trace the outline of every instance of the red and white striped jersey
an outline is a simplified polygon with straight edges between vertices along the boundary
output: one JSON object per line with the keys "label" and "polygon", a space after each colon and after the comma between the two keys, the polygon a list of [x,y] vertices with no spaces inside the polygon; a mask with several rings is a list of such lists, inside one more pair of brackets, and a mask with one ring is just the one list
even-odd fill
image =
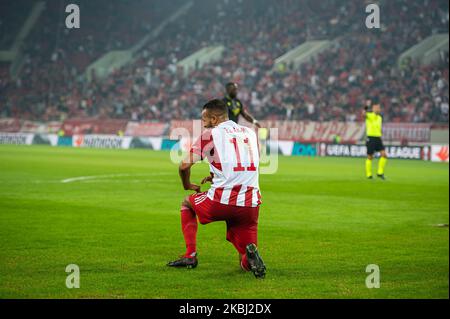
{"label": "red and white striped jersey", "polygon": [[237,124],[230,120],[223,122],[213,129],[205,131],[197,142],[192,145],[191,152],[200,155],[202,159],[207,158],[210,165],[210,171],[213,177],[212,185],[207,194],[208,198],[226,205],[249,207],[257,207],[261,202],[261,197],[259,189],[259,174],[258,170],[259,166],[259,150],[257,138],[255,132],[249,128]]}

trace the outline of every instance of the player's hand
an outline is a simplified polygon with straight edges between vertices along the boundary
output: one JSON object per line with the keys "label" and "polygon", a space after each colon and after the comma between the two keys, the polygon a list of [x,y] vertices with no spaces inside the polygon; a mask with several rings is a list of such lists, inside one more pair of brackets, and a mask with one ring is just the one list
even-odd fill
{"label": "player's hand", "polygon": [[208,176],[204,178],[203,179],[201,182],[201,184],[204,184],[208,182],[212,182],[212,178],[213,180],[212,176]]}
{"label": "player's hand", "polygon": [[192,190],[196,192],[197,193],[199,193],[201,191],[200,188],[201,190],[200,186],[191,183],[187,189],[185,190]]}

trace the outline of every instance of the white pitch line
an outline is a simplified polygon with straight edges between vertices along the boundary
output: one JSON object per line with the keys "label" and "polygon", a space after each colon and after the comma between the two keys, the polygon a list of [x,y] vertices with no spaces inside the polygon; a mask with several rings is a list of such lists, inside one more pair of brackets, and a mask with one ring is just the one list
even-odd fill
{"label": "white pitch line", "polygon": [[120,177],[141,176],[150,176],[154,175],[158,176],[163,175],[170,175],[166,173],[155,173],[153,174],[113,174],[103,175],[83,176],[69,178],[61,180],[61,183],[69,183],[73,182],[91,180],[95,179],[110,178]]}
{"label": "white pitch line", "polygon": [[149,183],[162,182],[166,182],[168,178],[157,178],[153,179],[126,179],[126,181],[121,180],[107,179],[95,179],[83,181],[83,184],[96,183],[106,182],[110,184],[113,183],[130,184],[135,183],[133,184],[140,183]]}

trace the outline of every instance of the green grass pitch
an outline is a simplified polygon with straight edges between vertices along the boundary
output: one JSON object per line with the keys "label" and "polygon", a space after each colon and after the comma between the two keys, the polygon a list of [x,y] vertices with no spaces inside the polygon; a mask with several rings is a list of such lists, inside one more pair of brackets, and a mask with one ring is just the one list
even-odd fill
{"label": "green grass pitch", "polygon": [[[259,247],[268,269],[266,280],[257,280],[249,273],[240,271],[236,250],[225,239],[225,223],[216,223],[198,227],[199,266],[192,270],[167,268],[165,263],[185,251],[180,225],[179,207],[183,197],[189,194],[182,190],[176,165],[169,160],[169,153],[144,150],[100,150],[37,146],[0,146],[0,298],[449,298],[449,228],[434,225],[449,223],[449,165],[414,161],[390,160],[387,166],[388,181],[364,179],[364,159],[280,157],[278,174],[260,176],[263,202],[260,212]],[[80,289],[68,289],[65,285],[66,277],[65,266],[72,263],[80,266]],[[381,288],[369,289],[365,286],[367,264],[376,264],[380,267]],[[193,168],[192,179],[198,181],[209,173],[207,164]],[[95,176],[65,183],[61,180],[82,176]]]}

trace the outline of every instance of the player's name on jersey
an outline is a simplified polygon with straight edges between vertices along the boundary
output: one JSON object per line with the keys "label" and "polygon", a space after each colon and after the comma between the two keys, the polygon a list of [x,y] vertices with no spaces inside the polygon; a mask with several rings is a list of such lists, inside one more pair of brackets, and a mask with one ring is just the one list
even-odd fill
{"label": "player's name on jersey", "polygon": [[226,127],[225,129],[226,133],[230,134],[235,133],[245,133],[247,129],[246,127],[235,127],[229,128],[231,127]]}

